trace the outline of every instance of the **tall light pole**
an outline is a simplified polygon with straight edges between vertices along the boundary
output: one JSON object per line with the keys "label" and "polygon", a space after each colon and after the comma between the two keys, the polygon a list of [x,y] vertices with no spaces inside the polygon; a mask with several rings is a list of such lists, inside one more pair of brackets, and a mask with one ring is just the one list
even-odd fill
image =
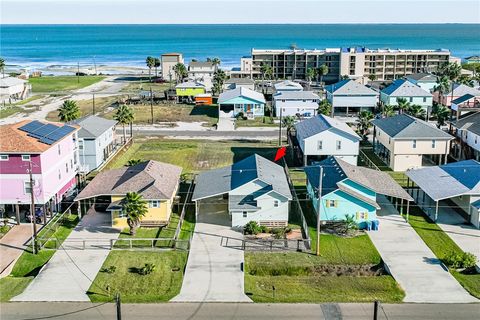
{"label": "tall light pole", "polygon": [[35,210],[34,193],[33,195],[34,189],[34,184],[32,172],[32,163],[30,159],[29,164],[29,170],[28,168],[30,186],[31,204],[31,209],[32,225],[33,229],[32,246],[32,250],[33,254],[36,254],[36,240],[37,234],[36,221]]}
{"label": "tall light pole", "polygon": [[319,165],[320,173],[319,177],[318,198],[318,206],[317,213],[318,211],[317,222],[317,234],[316,251],[316,255],[319,256],[320,254],[320,236],[321,218],[321,214],[322,196],[322,192],[323,172],[323,167]]}

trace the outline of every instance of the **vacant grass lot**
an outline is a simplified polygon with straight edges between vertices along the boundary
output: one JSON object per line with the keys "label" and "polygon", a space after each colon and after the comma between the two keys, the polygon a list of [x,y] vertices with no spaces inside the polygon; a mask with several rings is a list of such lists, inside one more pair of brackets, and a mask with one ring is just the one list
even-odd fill
{"label": "vacant grass lot", "polygon": [[[107,112],[112,115],[108,118],[113,118],[113,114],[107,109],[116,103],[120,97],[111,96],[113,97],[107,97],[95,98],[95,113],[102,116]],[[81,117],[88,115],[93,114],[93,102],[92,98],[87,100],[81,100],[75,101],[80,110]],[[50,121],[61,121],[58,117],[58,110],[55,110],[48,113],[46,119]]]}
{"label": "vacant grass lot", "polygon": [[[181,251],[144,252],[119,250],[111,252],[104,263],[102,268],[107,268],[111,266],[116,266],[116,271],[111,274],[103,272],[98,273],[88,292],[92,302],[96,302],[111,301],[117,291],[121,296],[122,302],[127,303],[152,302],[161,302],[168,301],[179,293],[182,284],[183,272],[187,258],[187,252]],[[153,263],[156,267],[155,271],[148,275],[140,275],[137,270],[141,268],[147,263]]]}
{"label": "vacant grass lot", "polygon": [[[278,123],[274,123],[270,117],[265,116],[263,117],[258,117],[254,119],[245,120],[241,119],[237,119],[236,118],[235,123],[237,127],[278,127],[279,125]],[[274,120],[278,118],[273,118]]]}
{"label": "vacant grass lot", "polygon": [[[218,110],[216,106],[196,106],[184,104],[179,104],[167,103],[165,104],[153,105],[153,115],[154,123],[171,122],[206,122],[209,127],[218,122]],[[140,105],[132,105],[130,106],[133,110],[135,114],[134,124],[150,124],[152,119],[151,112],[151,106],[147,104],[147,105],[142,104]],[[103,115],[107,118],[113,118],[116,111],[112,110]]]}
{"label": "vacant grass lot", "polygon": [[[462,253],[463,252],[455,243],[436,223],[432,222],[426,217],[421,209],[418,206],[414,205],[410,206],[409,221],[410,224],[436,256],[443,261],[448,254],[452,252]],[[465,289],[472,295],[480,299],[480,274],[464,274],[450,268],[450,272]]]}
{"label": "vacant grass lot", "polygon": [[107,168],[115,168],[123,166],[131,159],[154,160],[174,164],[182,167],[184,173],[197,173],[200,171],[226,166],[243,159],[255,153],[273,160],[277,147],[274,142],[261,142],[257,143],[237,141],[219,141],[197,140],[182,140],[155,138],[153,139],[141,139],[137,138],[132,146],[123,154],[112,161]]}
{"label": "vacant grass lot", "polygon": [[79,89],[94,84],[106,78],[103,76],[83,76],[79,77],[75,76],[42,76],[44,77],[30,78],[29,82],[32,86],[32,92],[54,93],[58,91],[69,91]]}
{"label": "vacant grass lot", "polygon": [[24,112],[24,109],[18,106],[13,105],[11,106],[6,106],[5,108],[1,107],[0,110],[0,119],[2,119],[10,116],[19,112]]}
{"label": "vacant grass lot", "polygon": [[163,94],[163,92],[171,87],[173,88],[175,87],[175,83],[169,84],[171,83],[158,83],[150,82],[147,76],[146,78],[139,80],[132,81],[122,88],[122,92],[126,92],[133,93],[141,91],[150,91],[150,87],[154,93],[157,94]]}

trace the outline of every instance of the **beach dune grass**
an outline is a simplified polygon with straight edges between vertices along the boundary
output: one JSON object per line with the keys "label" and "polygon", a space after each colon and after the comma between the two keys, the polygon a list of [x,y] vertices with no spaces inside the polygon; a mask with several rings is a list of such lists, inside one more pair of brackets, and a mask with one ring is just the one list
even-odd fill
{"label": "beach dune grass", "polygon": [[32,86],[32,92],[53,93],[65,91],[69,91],[78,89],[83,88],[98,82],[106,78],[103,76],[79,76],[81,77],[73,76],[44,76],[40,77],[30,78],[29,82]]}
{"label": "beach dune grass", "polygon": [[[100,272],[97,275],[88,292],[90,298],[92,302],[103,302],[112,301],[116,293],[120,294],[123,303],[129,303],[164,302],[169,300],[178,294],[182,285],[183,273],[187,258],[187,252],[183,251],[163,251],[159,252],[145,251],[129,251],[120,250],[111,252],[101,268],[107,268],[114,265],[116,269],[114,273]],[[148,275],[140,275],[138,271],[142,267],[147,263],[152,263],[156,266],[155,271]]]}

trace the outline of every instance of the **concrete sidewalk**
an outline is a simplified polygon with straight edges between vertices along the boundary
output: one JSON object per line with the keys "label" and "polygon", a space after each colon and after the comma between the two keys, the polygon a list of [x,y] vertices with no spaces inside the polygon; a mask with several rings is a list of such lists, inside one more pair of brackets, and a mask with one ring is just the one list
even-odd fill
{"label": "concrete sidewalk", "polygon": [[[58,250],[40,272],[33,280],[23,293],[13,298],[11,301],[91,301],[86,293],[100,269],[109,253],[109,239],[118,238],[119,231],[110,227],[110,215],[105,213],[99,213],[92,210],[87,214],[64,242],[64,248]],[[77,249],[83,246],[83,240],[86,240],[86,249]]]}
{"label": "concrete sidewalk", "polygon": [[16,225],[11,229],[9,231],[0,241],[0,278],[2,278],[9,275],[14,266],[15,262],[20,256],[23,252],[26,247],[26,244],[32,236],[32,224],[28,223],[23,223],[25,224]]}
{"label": "concrete sidewalk", "polygon": [[[237,248],[226,247],[221,244],[222,236],[226,236],[241,239],[244,237],[241,233],[231,230],[227,212],[220,210],[217,213],[213,208],[207,213],[202,213],[198,215],[197,221],[182,286],[180,294],[170,301],[177,302],[251,302],[251,299],[246,296],[244,292],[244,274],[240,267],[244,260],[244,251]],[[233,244],[234,240],[229,240],[229,244]],[[238,245],[241,246],[241,241],[238,241]]]}
{"label": "concrete sidewalk", "polygon": [[378,202],[382,204],[382,209],[377,212],[379,222],[379,231],[373,231],[367,232],[392,275],[404,290],[406,294],[404,301],[419,303],[465,303],[478,302],[478,300],[469,294],[456,280],[440,262],[415,231],[398,213],[385,197],[379,196]]}

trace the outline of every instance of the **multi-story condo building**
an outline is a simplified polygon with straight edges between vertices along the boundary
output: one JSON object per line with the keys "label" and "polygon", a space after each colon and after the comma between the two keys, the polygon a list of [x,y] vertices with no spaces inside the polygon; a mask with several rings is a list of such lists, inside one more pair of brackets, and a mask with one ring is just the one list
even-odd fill
{"label": "multi-story condo building", "polygon": [[[280,79],[305,79],[306,71],[310,68],[317,68],[324,64],[328,66],[329,70],[328,74],[323,77],[323,81],[330,83],[338,81],[344,76],[355,78],[374,76],[376,80],[392,80],[416,73],[435,71],[441,65],[451,60],[450,51],[442,49],[430,50],[370,49],[362,47],[355,47],[351,48],[329,48],[321,50],[287,49],[269,50],[251,49],[251,64],[248,69],[243,69],[239,72],[232,73],[232,77],[240,77],[250,75],[255,78],[261,78],[260,67],[264,64],[272,65],[273,71],[273,77]],[[242,68],[247,65],[242,62]]]}
{"label": "multi-story condo building", "polygon": [[176,75],[174,69],[173,71],[174,66],[178,63],[184,63],[183,55],[180,53],[166,53],[161,55],[161,71],[162,77],[163,79],[168,81],[172,80],[176,80]]}
{"label": "multi-story condo building", "polygon": [[[78,141],[77,132],[80,128],[75,125],[65,125],[36,121],[26,120],[18,123],[0,126],[0,186],[0,206],[8,217],[15,217],[17,212],[21,213],[19,219],[23,220],[26,212],[31,212],[31,193],[33,193],[36,208],[45,211],[57,211],[64,194],[76,187],[76,179],[78,164]],[[29,173],[30,167],[32,171],[33,185],[31,185]]]}

